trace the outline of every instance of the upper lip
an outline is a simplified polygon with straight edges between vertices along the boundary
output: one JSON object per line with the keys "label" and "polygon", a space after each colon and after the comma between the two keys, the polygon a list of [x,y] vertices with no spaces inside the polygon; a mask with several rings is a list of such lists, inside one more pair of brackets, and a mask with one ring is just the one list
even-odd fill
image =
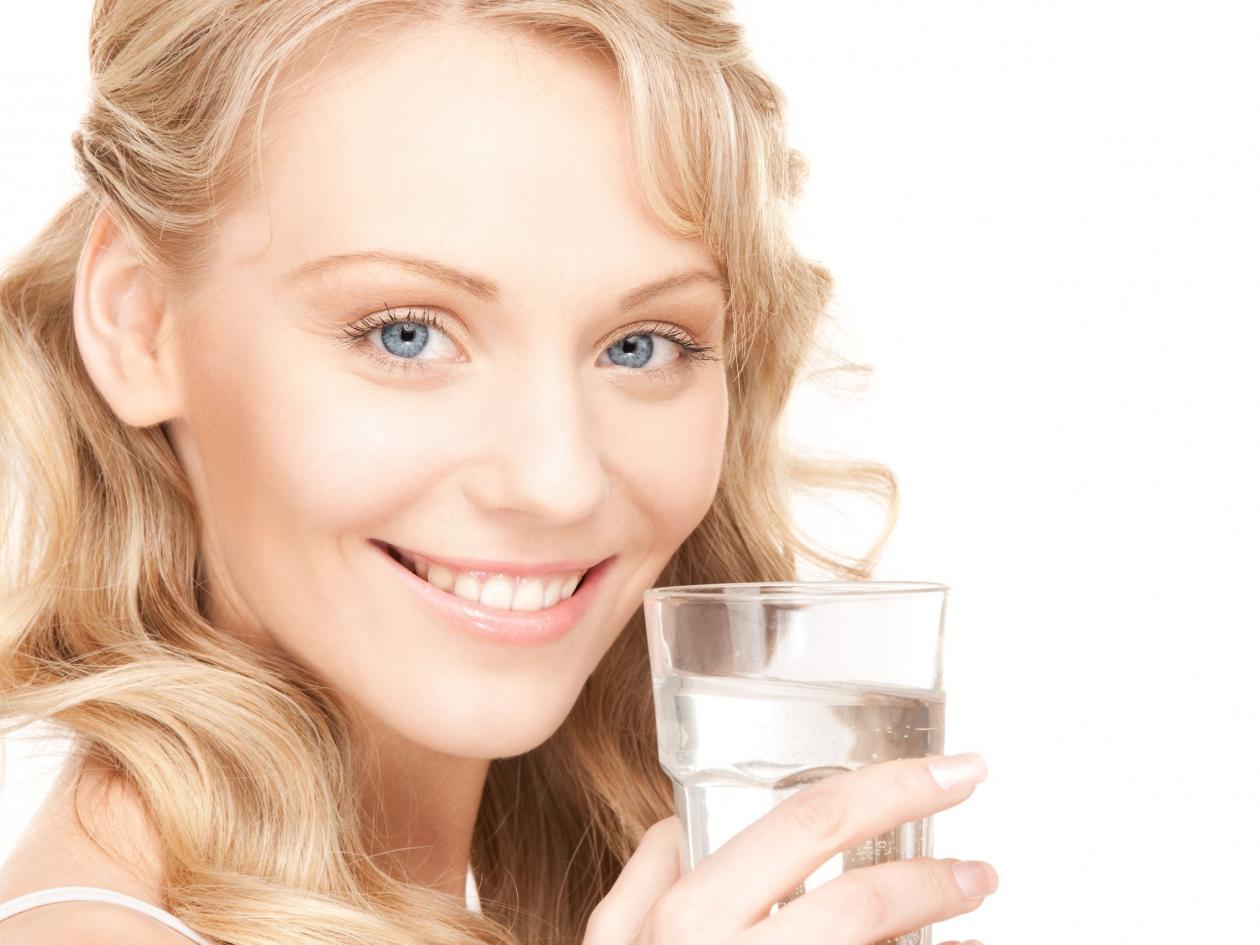
{"label": "upper lip", "polygon": [[377,544],[385,544],[413,558],[418,558],[454,571],[489,572],[518,577],[537,576],[558,572],[574,572],[587,570],[607,559],[569,559],[535,564],[481,559],[461,558],[442,558],[387,542],[381,541]]}

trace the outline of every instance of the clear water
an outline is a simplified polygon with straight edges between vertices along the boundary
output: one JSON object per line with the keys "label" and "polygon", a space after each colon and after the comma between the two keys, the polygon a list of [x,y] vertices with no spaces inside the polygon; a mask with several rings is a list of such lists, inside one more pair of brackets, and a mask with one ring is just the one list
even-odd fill
{"label": "clear water", "polygon": [[[803,787],[832,774],[891,759],[943,753],[945,700],[943,691],[854,683],[803,683],[766,679],[705,676],[683,673],[654,679],[661,764],[674,782],[676,809],[686,831],[688,845],[681,868],[688,870],[740,830]],[[781,898],[771,911],[848,869],[931,854],[931,817],[903,825],[831,858]],[[871,945],[930,945],[930,929],[924,929]]]}

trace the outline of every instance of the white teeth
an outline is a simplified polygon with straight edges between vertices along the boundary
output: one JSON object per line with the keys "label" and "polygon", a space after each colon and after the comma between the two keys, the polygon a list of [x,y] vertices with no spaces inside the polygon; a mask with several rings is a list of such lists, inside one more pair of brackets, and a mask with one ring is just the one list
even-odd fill
{"label": "white teeth", "polygon": [[455,584],[455,573],[445,567],[435,564],[429,564],[428,569],[427,581],[443,590],[451,591]]}
{"label": "white teeth", "polygon": [[544,607],[544,585],[542,580],[537,578],[530,578],[519,582],[515,590],[511,604],[511,609],[521,611],[536,611]]}
{"label": "white teeth", "polygon": [[459,572],[455,579],[453,593],[457,596],[472,601],[480,601],[481,582],[474,576],[466,572]]}
{"label": "white teeth", "polygon": [[548,607],[552,606],[559,601],[565,582],[564,577],[553,577],[546,585],[544,593],[543,606]]}
{"label": "white teeth", "polygon": [[548,578],[516,578],[505,575],[490,575],[483,578],[469,572],[458,572],[421,558],[404,555],[417,575],[439,588],[467,600],[481,603],[485,606],[503,610],[532,611],[549,608],[573,595],[585,572],[552,575]]}
{"label": "white teeth", "polygon": [[495,576],[488,579],[482,587],[479,599],[482,604],[500,609],[510,609],[514,591],[513,582],[504,576]]}

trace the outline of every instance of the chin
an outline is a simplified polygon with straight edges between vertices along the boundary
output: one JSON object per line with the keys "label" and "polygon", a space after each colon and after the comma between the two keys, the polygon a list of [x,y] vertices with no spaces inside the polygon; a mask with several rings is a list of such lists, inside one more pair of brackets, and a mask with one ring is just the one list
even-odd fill
{"label": "chin", "polygon": [[445,712],[437,716],[429,712],[420,712],[402,718],[394,717],[390,723],[397,733],[408,740],[448,756],[486,760],[523,754],[541,745],[561,727],[576,700],[576,689],[572,699],[559,704],[554,697],[546,702],[538,699],[505,702],[492,699],[465,699],[461,710]]}

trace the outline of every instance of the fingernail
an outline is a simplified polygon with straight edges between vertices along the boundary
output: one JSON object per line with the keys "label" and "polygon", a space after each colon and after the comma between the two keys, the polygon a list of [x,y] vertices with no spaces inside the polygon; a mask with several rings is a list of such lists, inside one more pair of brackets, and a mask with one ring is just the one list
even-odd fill
{"label": "fingernail", "polygon": [[988,773],[987,764],[981,755],[973,752],[949,756],[945,756],[933,759],[929,764],[929,769],[933,777],[942,788],[948,790],[964,784],[973,784],[984,780]]}
{"label": "fingernail", "polygon": [[960,888],[965,896],[975,899],[982,898],[995,892],[998,887],[998,875],[991,865],[983,861],[964,861],[950,865],[951,869]]}

